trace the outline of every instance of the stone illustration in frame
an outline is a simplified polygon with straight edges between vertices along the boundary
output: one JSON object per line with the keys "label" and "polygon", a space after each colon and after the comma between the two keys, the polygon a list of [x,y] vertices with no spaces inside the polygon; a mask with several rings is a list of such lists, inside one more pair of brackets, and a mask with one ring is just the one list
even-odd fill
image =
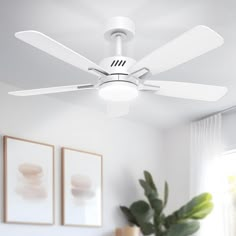
{"label": "stone illustration in frame", "polygon": [[54,146],[52,145],[27,140],[8,136],[4,136],[4,213],[4,223],[35,224],[49,225],[54,224]]}

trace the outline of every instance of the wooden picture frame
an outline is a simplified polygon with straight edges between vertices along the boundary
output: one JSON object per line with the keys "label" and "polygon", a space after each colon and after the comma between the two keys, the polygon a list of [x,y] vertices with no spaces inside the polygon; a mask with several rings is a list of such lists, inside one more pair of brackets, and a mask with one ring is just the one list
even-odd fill
{"label": "wooden picture frame", "polygon": [[62,172],[62,225],[69,226],[92,227],[102,227],[102,212],[103,202],[102,198],[103,186],[103,166],[102,155],[90,152],[69,148],[64,147],[61,149],[62,161],[62,166],[61,164]]}
{"label": "wooden picture frame", "polygon": [[49,144],[8,136],[4,136],[3,141],[4,163],[4,222],[7,223],[30,224],[45,225],[53,225],[55,220],[54,205],[54,200],[55,194],[54,185],[54,146]]}

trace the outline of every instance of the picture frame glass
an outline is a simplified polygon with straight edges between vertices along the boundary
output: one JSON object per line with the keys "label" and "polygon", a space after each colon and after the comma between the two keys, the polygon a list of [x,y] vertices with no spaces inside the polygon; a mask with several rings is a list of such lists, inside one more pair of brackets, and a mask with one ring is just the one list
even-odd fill
{"label": "picture frame glass", "polygon": [[87,152],[65,148],[62,149],[63,159],[62,163],[63,175],[63,225],[85,226],[98,227],[102,225],[102,155]]}

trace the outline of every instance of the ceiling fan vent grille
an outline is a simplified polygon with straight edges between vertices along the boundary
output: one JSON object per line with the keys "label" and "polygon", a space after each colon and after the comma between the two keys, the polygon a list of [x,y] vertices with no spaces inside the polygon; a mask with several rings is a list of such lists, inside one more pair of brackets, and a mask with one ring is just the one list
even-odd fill
{"label": "ceiling fan vent grille", "polygon": [[111,67],[112,67],[115,66],[113,67],[122,66],[123,68],[124,64],[125,66],[126,60],[113,60],[113,61],[110,66]]}

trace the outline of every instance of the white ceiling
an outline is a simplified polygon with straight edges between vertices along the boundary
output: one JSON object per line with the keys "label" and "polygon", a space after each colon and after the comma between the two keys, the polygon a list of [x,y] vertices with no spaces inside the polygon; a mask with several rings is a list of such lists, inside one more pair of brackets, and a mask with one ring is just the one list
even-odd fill
{"label": "white ceiling", "polygon": [[[184,121],[196,119],[200,117],[236,104],[236,0],[121,0],[59,0],[42,0],[38,1],[26,0],[17,1],[13,0],[0,0],[0,81],[24,89],[75,84],[95,81],[96,77],[90,75],[62,62],[31,47],[14,38],[14,33],[18,31],[32,29],[40,31],[48,35],[94,61],[99,62],[102,58],[112,55],[112,46],[104,40],[103,35],[104,23],[111,17],[120,15],[129,17],[136,23],[136,35],[134,40],[126,45],[126,54],[138,60],[148,53],[164,44],[185,31],[199,24],[207,25],[222,35],[225,40],[224,46],[192,61],[167,72],[157,75],[152,79],[169,80],[228,86],[229,93],[221,100],[213,103],[193,101],[181,99],[164,97],[147,94],[140,96],[132,105],[130,113],[125,118],[147,123],[161,127],[168,127]],[[95,92],[85,91],[51,95],[64,101],[97,110],[105,110],[105,106]]]}

